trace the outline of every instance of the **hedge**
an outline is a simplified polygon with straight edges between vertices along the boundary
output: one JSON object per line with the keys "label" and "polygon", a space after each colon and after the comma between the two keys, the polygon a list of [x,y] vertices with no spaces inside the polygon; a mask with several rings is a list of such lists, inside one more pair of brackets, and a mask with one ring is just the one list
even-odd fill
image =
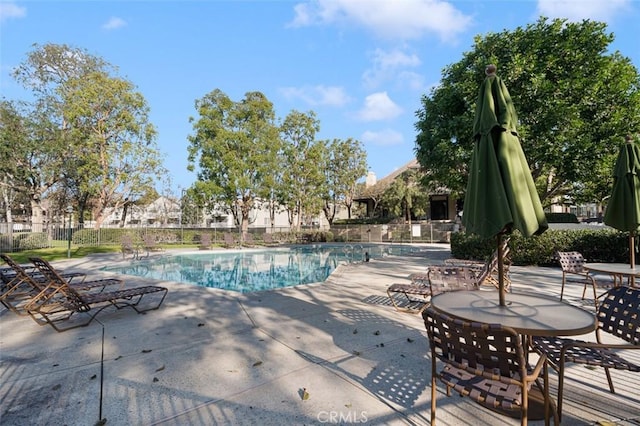
{"label": "hedge", "polygon": [[[553,254],[558,251],[580,251],[588,262],[616,262],[625,263],[629,261],[628,234],[609,229],[561,230],[554,230],[550,229],[542,234],[526,238],[516,231],[511,234],[509,243],[511,259],[514,265],[556,266],[557,262]],[[496,246],[496,239],[482,239],[476,235],[458,232],[451,235],[451,253],[454,258],[484,261],[491,256]]]}

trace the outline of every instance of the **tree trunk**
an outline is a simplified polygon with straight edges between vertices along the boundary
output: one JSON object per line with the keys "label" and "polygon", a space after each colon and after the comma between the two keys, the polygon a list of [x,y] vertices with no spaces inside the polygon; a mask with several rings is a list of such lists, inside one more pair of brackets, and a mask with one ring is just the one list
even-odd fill
{"label": "tree trunk", "polygon": [[34,196],[31,200],[31,232],[42,232],[44,228],[43,225],[43,221],[42,208],[41,203],[39,197]]}
{"label": "tree trunk", "polygon": [[128,213],[129,206],[130,204],[126,198],[125,201],[123,205],[123,212],[121,220],[120,218],[120,222],[119,226],[120,228],[124,228],[126,222],[126,218]]}

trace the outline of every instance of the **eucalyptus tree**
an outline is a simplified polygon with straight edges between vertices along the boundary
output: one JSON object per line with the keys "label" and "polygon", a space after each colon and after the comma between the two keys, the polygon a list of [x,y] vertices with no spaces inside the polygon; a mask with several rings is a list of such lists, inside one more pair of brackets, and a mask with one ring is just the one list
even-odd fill
{"label": "eucalyptus tree", "polygon": [[543,204],[548,205],[561,195],[570,194],[576,201],[595,201],[606,194],[611,182],[610,164],[626,134],[640,131],[640,76],[630,60],[617,51],[609,51],[615,35],[606,33],[606,24],[587,20],[578,23],[540,18],[536,23],[510,30],[477,36],[472,51],[465,53],[460,61],[445,68],[439,85],[422,98],[422,108],[418,111],[416,152],[419,162],[428,173],[425,179],[431,186],[448,188],[455,196],[465,191],[471,154],[474,142],[472,133],[476,98],[487,64],[494,63],[509,90],[519,117],[518,132]]}
{"label": "eucalyptus tree", "polygon": [[355,196],[357,192],[357,182],[367,174],[367,161],[366,152],[363,147],[361,142],[351,138],[345,140],[335,139],[326,143],[327,147],[327,157],[324,166],[324,171],[326,182],[326,192],[324,196],[324,201],[323,210],[329,223],[332,224],[336,214],[337,207],[342,204],[347,208],[348,218],[351,219],[351,212]]}
{"label": "eucalyptus tree", "polygon": [[26,186],[29,180],[29,171],[33,165],[30,157],[34,147],[30,144],[31,138],[29,137],[30,129],[28,120],[14,103],[3,99],[0,104],[0,202],[6,221],[9,225],[9,231],[11,231],[13,222],[12,209],[17,198],[22,193],[26,193]]}
{"label": "eucalyptus tree", "polygon": [[73,169],[80,193],[90,194],[93,201],[92,211],[96,228],[100,227],[109,209],[117,209],[122,206],[130,199],[138,197],[153,187],[155,180],[161,176],[163,171],[162,158],[155,142],[156,130],[149,120],[149,108],[142,94],[136,91],[132,83],[124,79],[110,76],[104,72],[91,72],[79,78],[73,78],[67,82],[63,100],[63,115],[70,125],[70,146],[74,154]]}
{"label": "eucalyptus tree", "polygon": [[290,223],[299,231],[304,218],[313,216],[321,212],[323,201],[323,196],[326,192],[326,181],[323,168],[326,164],[327,145],[325,141],[319,141],[315,139],[317,133],[320,129],[320,124],[314,111],[310,111],[305,113],[293,110],[286,117],[280,127],[281,136],[284,145],[282,150],[283,162],[283,170],[278,202],[287,209]]}
{"label": "eucalyptus tree", "polygon": [[149,109],[143,97],[129,81],[111,75],[117,70],[102,59],[83,50],[65,45],[47,44],[43,46],[36,45],[14,72],[14,78],[32,91],[35,99],[31,106],[32,128],[31,140],[34,144],[34,155],[42,159],[34,173],[38,175],[30,180],[29,194],[32,200],[32,222],[37,223],[41,210],[40,201],[43,195],[57,186],[57,198],[60,204],[74,199],[79,211],[79,220],[83,221],[85,208],[91,207],[97,228],[102,224],[107,208],[115,208],[153,186],[153,178],[163,172],[160,154],[155,144],[155,130],[148,117]]}
{"label": "eucalyptus tree", "polygon": [[67,89],[67,82],[73,79],[80,78],[90,72],[101,70],[108,71],[114,69],[100,58],[90,54],[85,50],[62,44],[35,44],[24,61],[17,66],[13,73],[13,77],[28,90],[32,91],[33,99],[29,114],[32,133],[28,142],[33,144],[30,178],[21,189],[26,192],[31,201],[32,222],[37,228],[42,222],[42,200],[46,193],[55,187],[70,169],[66,168],[75,154],[70,148],[68,138],[69,125],[62,113],[63,98]]}
{"label": "eucalyptus tree", "polygon": [[241,101],[235,102],[217,88],[197,101],[195,105],[199,118],[189,118],[193,126],[193,134],[187,137],[190,143],[188,150],[189,170],[198,169],[197,180],[193,188],[200,198],[206,199],[210,207],[222,208],[233,217],[245,236],[251,217],[250,213],[258,200],[268,198],[271,187],[270,183],[277,166],[277,158],[280,147],[278,129],[275,123],[275,112],[272,104],[261,92],[248,92]]}

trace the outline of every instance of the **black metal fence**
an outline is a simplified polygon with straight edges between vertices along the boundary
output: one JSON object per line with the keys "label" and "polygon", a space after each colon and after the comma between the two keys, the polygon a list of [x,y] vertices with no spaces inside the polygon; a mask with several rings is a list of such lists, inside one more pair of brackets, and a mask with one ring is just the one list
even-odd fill
{"label": "black metal fence", "polygon": [[[37,224],[33,226],[24,224],[10,232],[5,224],[0,224],[0,252],[11,252],[41,248],[114,245],[120,245],[123,235],[130,235],[141,239],[150,233],[158,243],[177,246],[199,244],[202,234],[208,233],[213,243],[224,244],[224,233],[232,233],[238,241],[244,241],[238,228],[207,228],[187,225],[163,227],[159,226],[137,227],[104,227],[97,229],[76,227],[65,227],[58,224],[48,226]],[[275,240],[285,243],[316,241],[358,243],[416,243],[449,242],[451,233],[458,230],[458,224],[450,221],[422,221],[414,224],[377,224],[355,225],[334,225],[328,229],[310,228],[294,231],[289,228],[253,227],[248,229],[252,241],[258,244],[264,241],[263,235],[268,232]]]}

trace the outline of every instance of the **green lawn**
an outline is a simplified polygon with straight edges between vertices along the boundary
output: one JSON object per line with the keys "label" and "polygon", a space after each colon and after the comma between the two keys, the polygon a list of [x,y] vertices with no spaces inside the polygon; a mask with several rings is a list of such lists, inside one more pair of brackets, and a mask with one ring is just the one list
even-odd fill
{"label": "green lawn", "polygon": [[[10,257],[19,263],[28,263],[28,257],[40,257],[46,260],[51,261],[63,259],[67,258],[68,252],[67,247],[55,247],[53,248],[39,249],[8,253]],[[70,253],[72,258],[82,258],[89,254],[98,253],[103,253],[120,252],[120,246],[113,246],[71,247],[71,251]]]}

